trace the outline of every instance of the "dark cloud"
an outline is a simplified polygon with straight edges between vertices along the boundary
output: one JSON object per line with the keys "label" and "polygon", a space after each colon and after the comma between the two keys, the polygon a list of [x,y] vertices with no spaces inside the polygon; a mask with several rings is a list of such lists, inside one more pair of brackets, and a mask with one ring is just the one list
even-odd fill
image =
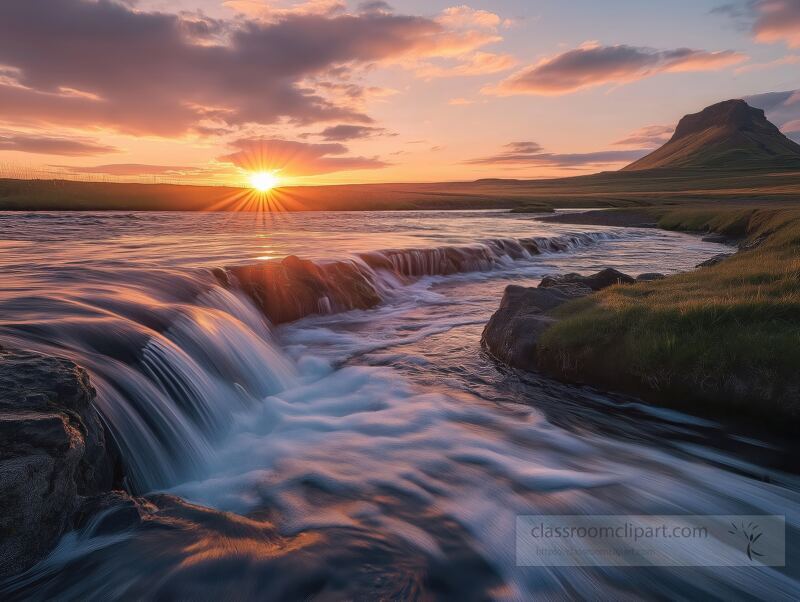
{"label": "dark cloud", "polygon": [[70,137],[71,138],[49,136],[0,130],[0,151],[15,151],[29,153],[68,156],[87,156],[120,152],[117,148],[99,143],[91,139]]}
{"label": "dark cloud", "polygon": [[764,110],[768,119],[777,126],[789,137],[800,142],[800,89],[788,91],[766,93],[744,97],[745,101],[752,106]]}
{"label": "dark cloud", "polygon": [[613,143],[614,145],[625,146],[634,146],[647,148],[651,149],[662,145],[670,139],[674,131],[674,126],[653,125],[643,127],[631,133],[623,139]]}
{"label": "dark cloud", "polygon": [[354,15],[289,14],[275,22],[236,20],[222,23],[196,14],[184,15],[139,11],[110,0],[3,0],[0,4],[0,65],[11,67],[16,81],[0,83],[0,103],[3,119],[17,122],[104,126],[135,134],[180,135],[211,115],[223,125],[275,122],[285,117],[299,123],[338,120],[369,124],[370,118],[346,103],[333,101],[308,86],[308,80],[343,65],[366,64],[407,55],[427,56],[481,44],[480,39],[447,32],[436,20],[376,12]]}
{"label": "dark cloud", "polygon": [[662,72],[715,70],[733,65],[747,59],[744,55],[731,51],[710,52],[685,48],[662,51],[648,48],[623,45],[611,46],[602,46],[595,44],[588,44],[544,60],[536,65],[524,69],[512,75],[495,88],[485,88],[485,92],[503,95],[524,94],[563,94],[589,87],[605,84],[619,84],[637,80]]}
{"label": "dark cloud", "polygon": [[568,168],[606,165],[633,161],[645,155],[649,151],[643,150],[602,151],[587,153],[568,153],[564,154],[544,152],[543,148],[536,142],[514,142],[504,146],[504,151],[494,155],[472,159],[464,162],[473,165],[501,166],[522,168],[527,167],[549,167]]}
{"label": "dark cloud", "polygon": [[755,5],[758,0],[745,0],[745,1],[726,3],[712,8],[708,13],[715,15],[720,15],[732,18],[738,21],[742,21],[746,19],[752,19],[755,15]]}
{"label": "dark cloud", "polygon": [[374,0],[370,1],[366,1],[358,3],[358,11],[361,13],[389,13],[393,12],[392,6],[388,3],[381,0]]}
{"label": "dark cloud", "polygon": [[384,161],[374,157],[347,156],[348,150],[343,144],[335,143],[315,144],[277,139],[250,138],[236,141],[231,144],[232,153],[219,157],[219,161],[229,163],[249,171],[275,171],[285,175],[296,176],[317,175],[345,171],[367,169],[376,169],[388,166]]}
{"label": "dark cloud", "polygon": [[342,124],[326,128],[315,135],[326,141],[337,142],[341,142],[356,139],[369,138],[384,135],[389,135],[385,128],[366,126]]}

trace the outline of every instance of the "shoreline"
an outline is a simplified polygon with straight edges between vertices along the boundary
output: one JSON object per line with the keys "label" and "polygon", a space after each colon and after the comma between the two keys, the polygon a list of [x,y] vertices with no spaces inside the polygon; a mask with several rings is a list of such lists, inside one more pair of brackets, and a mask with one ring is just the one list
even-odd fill
{"label": "shoreline", "polygon": [[[666,207],[630,210],[591,211],[542,217],[538,221],[626,227],[653,227],[710,235],[718,242],[739,246],[736,253],[719,255],[691,270],[654,282],[614,286],[542,310],[533,302],[534,312],[544,313],[550,323],[530,332],[524,322],[504,334],[504,345],[520,345],[527,338],[527,367],[563,382],[594,386],[606,391],[635,395],[647,402],[713,417],[752,421],[774,431],[788,431],[800,421],[800,405],[797,401],[800,382],[792,369],[800,328],[793,307],[797,285],[792,275],[798,266],[797,227],[800,222],[800,211],[783,209],[737,209],[704,206],[689,208]],[[510,301],[505,298],[494,317],[506,310]],[[517,311],[531,312],[521,304]]]}

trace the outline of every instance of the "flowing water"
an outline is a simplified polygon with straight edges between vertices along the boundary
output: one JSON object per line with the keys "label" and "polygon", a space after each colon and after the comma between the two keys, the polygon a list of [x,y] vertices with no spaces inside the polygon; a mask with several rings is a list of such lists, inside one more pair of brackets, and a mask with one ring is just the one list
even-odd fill
{"label": "flowing water", "polygon": [[[726,248],[689,235],[652,230],[545,224],[529,216],[495,212],[350,212],[286,214],[162,213],[0,213],[0,344],[32,348],[69,357],[90,371],[98,393],[97,405],[122,455],[130,490],[151,500],[153,516],[141,523],[107,512],[65,537],[51,555],[30,571],[0,586],[7,599],[344,599],[707,598],[798,599],[800,588],[796,569],[516,567],[514,521],[521,514],[783,514],[788,522],[788,566],[793,566],[800,505],[793,444],[740,432],[721,422],[644,405],[634,399],[561,384],[497,366],[480,348],[480,333],[509,283],[535,286],[545,274],[615,267],[629,273],[684,271]],[[278,261],[290,254],[313,261],[327,287],[312,301],[281,296],[281,303],[303,308],[301,319],[274,325],[236,276],[235,266]]]}

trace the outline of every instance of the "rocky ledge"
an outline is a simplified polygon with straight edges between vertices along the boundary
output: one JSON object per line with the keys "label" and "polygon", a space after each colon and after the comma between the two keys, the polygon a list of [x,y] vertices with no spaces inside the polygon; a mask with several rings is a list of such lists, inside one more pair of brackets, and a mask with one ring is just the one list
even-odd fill
{"label": "rocky ledge", "polygon": [[111,490],[114,484],[117,460],[93,403],[95,393],[86,371],[67,359],[26,351],[0,349],[0,577],[16,574],[30,567],[52,548],[63,533],[75,526],[83,511],[82,506],[88,498]]}
{"label": "rocky ledge", "polygon": [[585,296],[609,286],[664,278],[663,274],[653,273],[643,274],[637,279],[612,268],[607,268],[587,277],[573,273],[555,276],[546,276],[536,288],[511,285],[506,288],[498,311],[493,314],[483,331],[481,343],[495,358],[511,366],[527,370],[533,370],[539,368],[538,353],[538,340],[541,334],[556,321],[550,311],[568,301]]}

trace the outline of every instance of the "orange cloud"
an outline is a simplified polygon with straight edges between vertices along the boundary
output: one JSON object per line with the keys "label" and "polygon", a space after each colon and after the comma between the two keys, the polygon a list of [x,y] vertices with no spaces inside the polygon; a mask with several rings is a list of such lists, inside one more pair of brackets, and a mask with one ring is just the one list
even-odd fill
{"label": "orange cloud", "polygon": [[348,150],[346,146],[336,143],[314,144],[278,139],[249,138],[235,141],[230,144],[235,151],[219,158],[219,161],[229,163],[250,172],[269,171],[277,172],[282,176],[304,176],[325,174],[344,171],[382,168],[389,165],[377,158],[347,156]]}
{"label": "orange cloud", "polygon": [[429,63],[424,63],[416,67],[415,71],[418,76],[425,79],[486,75],[506,71],[514,67],[517,63],[516,59],[508,54],[496,54],[478,51],[461,62],[454,65],[437,65]]}
{"label": "orange cloud", "polygon": [[202,168],[186,166],[160,165],[136,164],[112,164],[92,166],[72,166],[58,165],[54,166],[73,174],[97,174],[129,177],[134,176],[165,175],[177,176],[196,175],[204,175],[209,172]]}
{"label": "orange cloud", "polygon": [[712,52],[683,48],[672,50],[662,50],[624,45],[602,46],[596,43],[587,43],[580,47],[543,60],[512,75],[497,86],[484,88],[483,93],[499,95],[533,94],[538,95],[559,95],[606,84],[624,84],[664,72],[701,71],[721,69],[741,62],[747,59],[745,55],[732,51]]}

